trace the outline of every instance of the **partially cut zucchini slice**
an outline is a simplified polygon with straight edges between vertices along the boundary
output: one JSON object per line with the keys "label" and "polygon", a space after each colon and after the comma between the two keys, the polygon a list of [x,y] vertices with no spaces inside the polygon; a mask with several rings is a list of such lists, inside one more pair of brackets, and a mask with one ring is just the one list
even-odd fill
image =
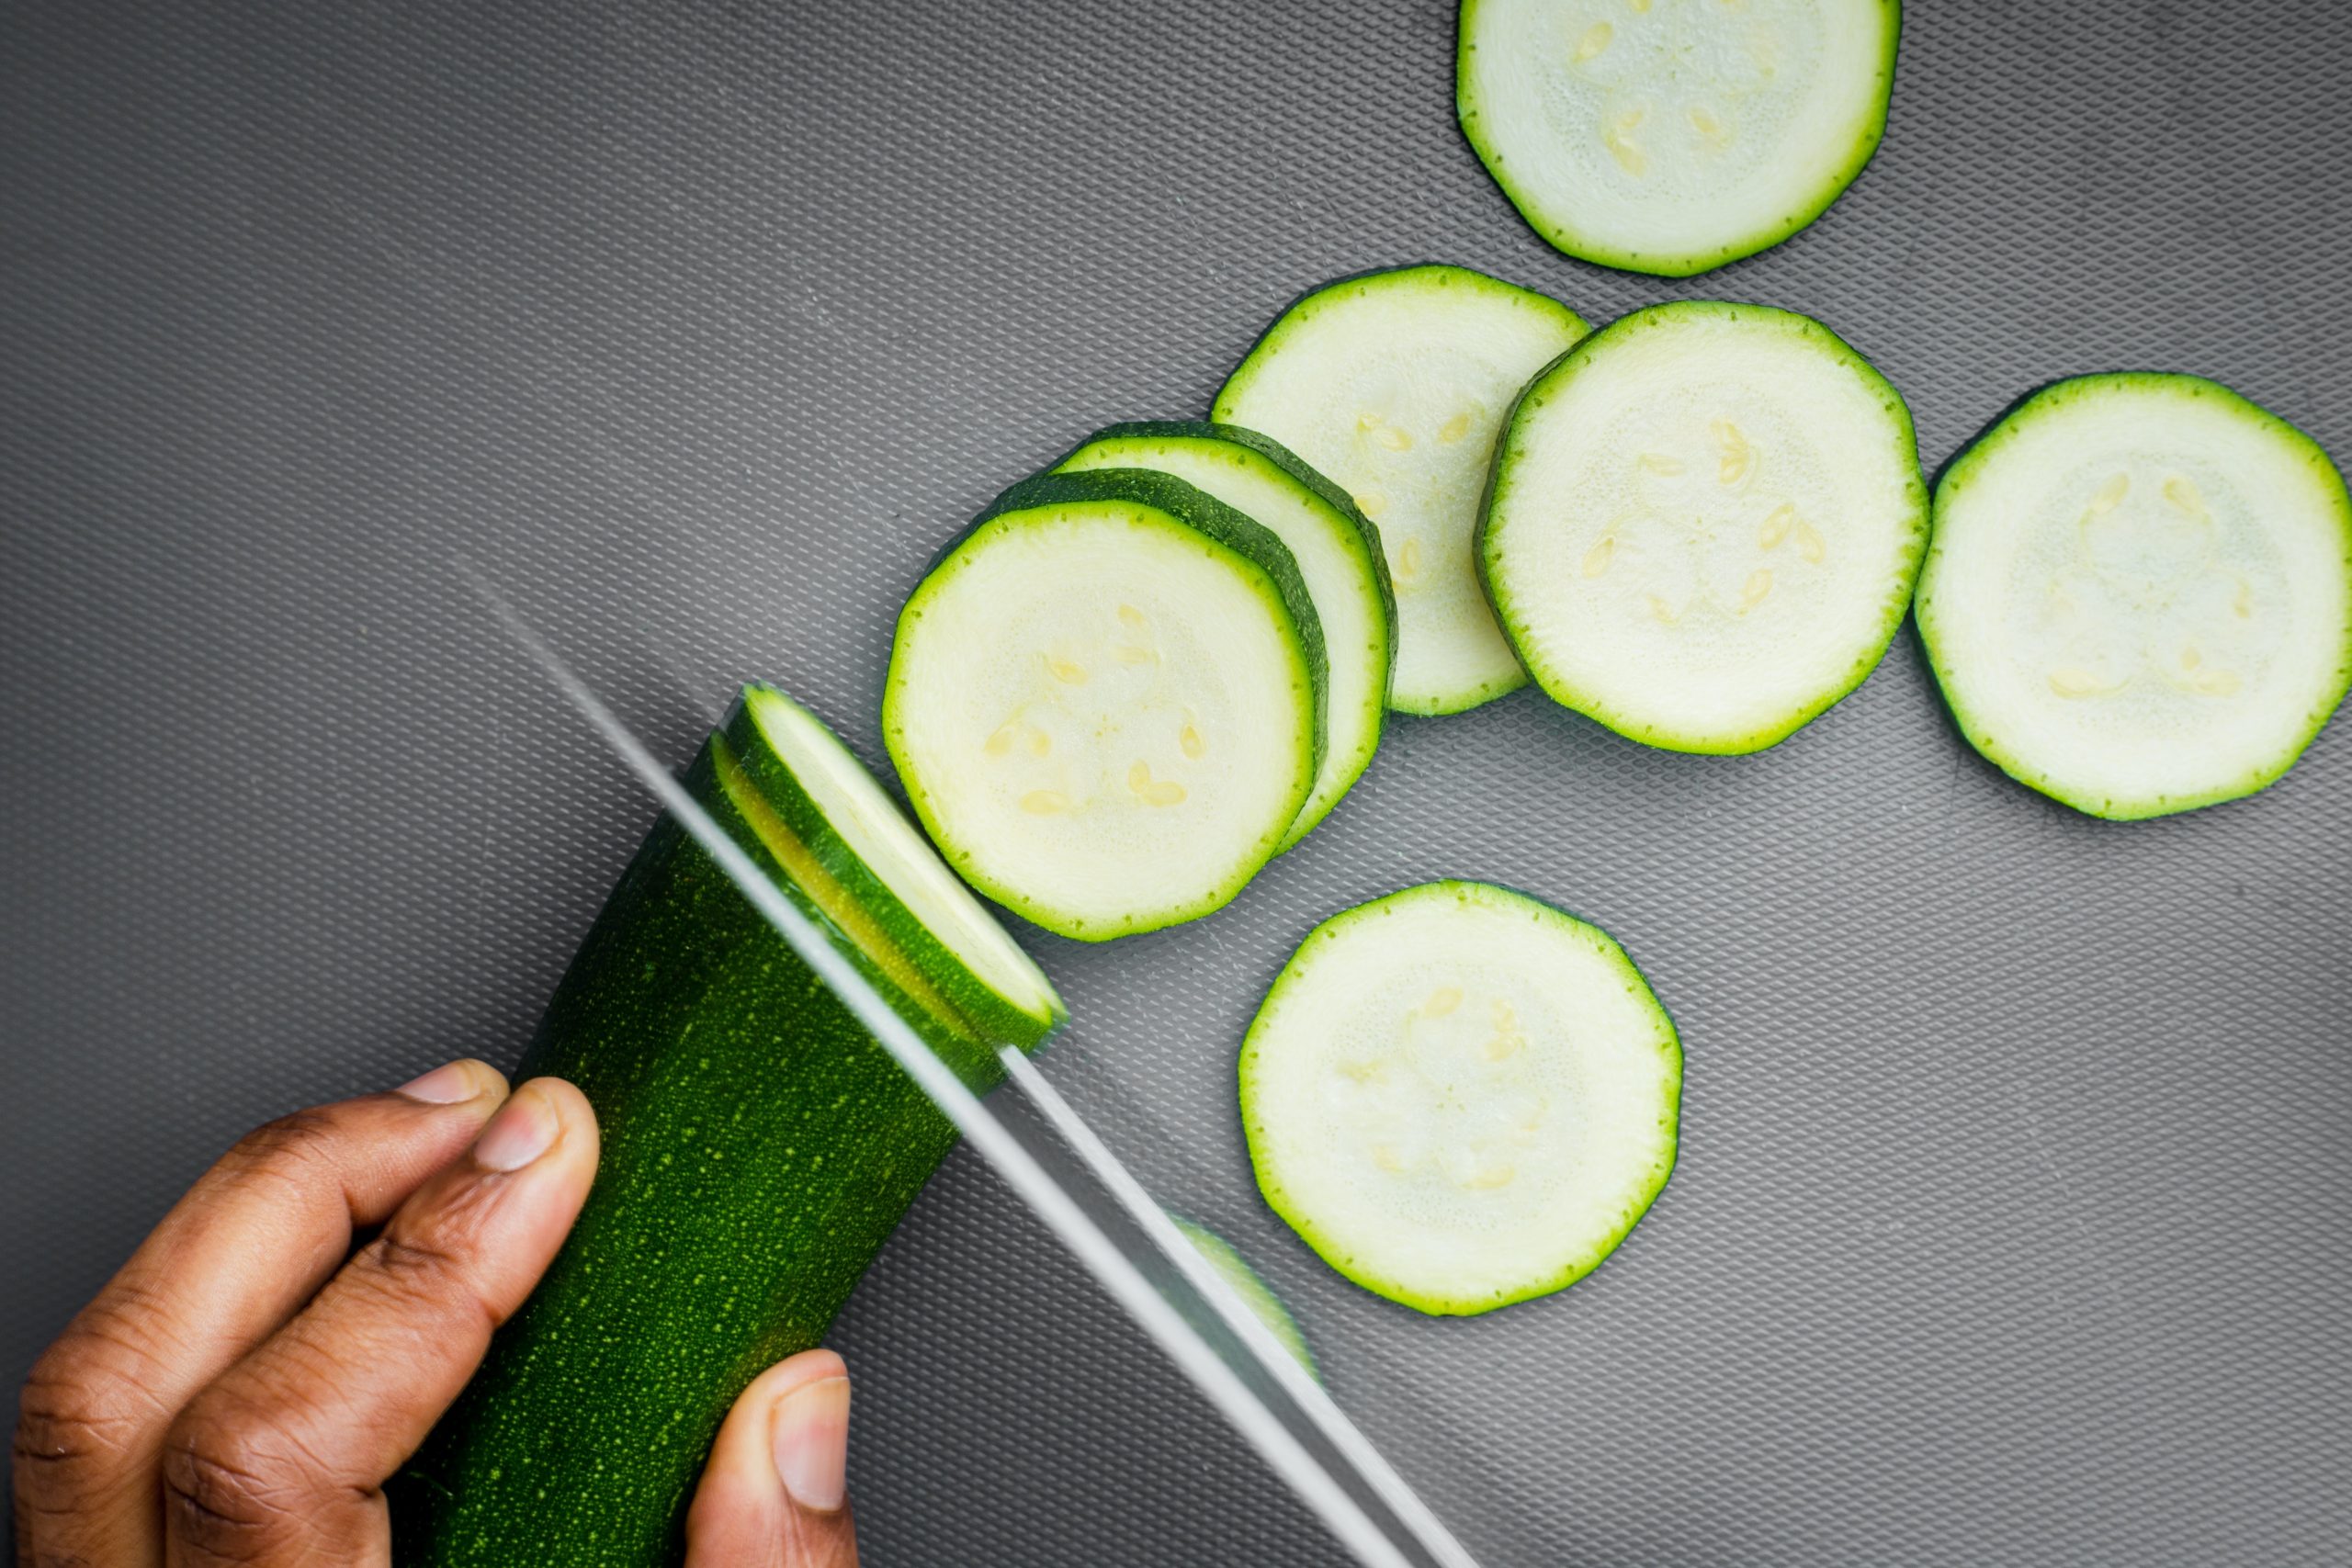
{"label": "partially cut zucchini slice", "polygon": [[1881,659],[1905,611],[1927,536],[1927,499],[1910,416],[1900,396],[1862,357],[1817,321],[1756,305],[1681,302],[1634,311],[1584,341],[1531,383],[1515,409],[1496,456],[1480,535],[1480,564],[1498,616],[1526,668],[1553,698],[1637,740],[1670,750],[1724,754],[1756,750],[1782,739],[1859,685]]}
{"label": "partially cut zucchini slice", "polygon": [[1341,912],[1313,931],[1277,978],[1240,1051],[1241,1119],[1260,1186],[1270,1205],[1339,1272],[1384,1297],[1436,1315],[1476,1314],[1560,1289],[1589,1272],[1620,1243],[1665,1184],[1675,1160],[1681,1077],[1681,1049],[1673,1025],[1622,948],[1602,931],[1526,896],[1483,884],[1448,881],[1416,886]]}
{"label": "partially cut zucchini slice", "polygon": [[1396,645],[1396,605],[1378,534],[1344,492],[1280,444],[1240,427],[1197,422],[1125,423],[1099,432],[1057,466],[1063,473],[1113,468],[1146,468],[1182,479],[1261,524],[1280,537],[1297,562],[1321,626],[1329,672],[1327,735],[1323,763],[1308,800],[1284,836],[1285,850],[1317,825],[1368,766],[1381,738]]}
{"label": "partially cut zucchini slice", "polygon": [[1295,559],[1273,533],[1179,479],[1137,468],[1035,477],[1008,490],[944,556],[910,596],[899,617],[883,701],[884,737],[918,816],[956,871],[988,896],[1050,931],[1091,942],[1150,931],[1222,908],[1282,846],[1316,782],[1323,748],[1326,666],[1318,619]]}
{"label": "partially cut zucchini slice", "polygon": [[1214,419],[1270,434],[1341,486],[1380,532],[1395,589],[1399,626],[1391,707],[1429,716],[1461,711],[1513,691],[1527,682],[1479,592],[1469,547],[1487,465],[1504,412],[1526,378],[1584,334],[1585,321],[1553,299],[1464,268],[1424,265],[1341,279],[1306,296],[1275,322],[1234,372],[1216,399]]}
{"label": "partially cut zucchini slice", "polygon": [[1894,0],[1463,0],[1457,51],[1457,114],[1472,147],[1529,224],[1562,252],[1604,265],[1668,276],[1698,273],[1776,244],[1817,218],[1856,177],[1881,141],[1893,82],[1901,14]]}
{"label": "partially cut zucchini slice", "polygon": [[2192,376],[2121,372],[2061,380],[2027,399],[1949,467],[1936,489],[1934,538],[1918,588],[1917,617],[1938,680],[1965,736],[2018,781],[2093,816],[2128,820],[2177,812],[2250,795],[2287,772],[2352,685],[2352,501],[2328,457],[2301,432],[2224,387]]}
{"label": "partially cut zucchini slice", "polygon": [[859,760],[808,710],[774,687],[753,683],[744,688],[737,710],[711,742],[718,782],[761,843],[822,916],[848,939],[848,947],[930,1009],[979,1040],[1034,1045],[1065,1018],[1059,998],[1043,972],[956,878]]}

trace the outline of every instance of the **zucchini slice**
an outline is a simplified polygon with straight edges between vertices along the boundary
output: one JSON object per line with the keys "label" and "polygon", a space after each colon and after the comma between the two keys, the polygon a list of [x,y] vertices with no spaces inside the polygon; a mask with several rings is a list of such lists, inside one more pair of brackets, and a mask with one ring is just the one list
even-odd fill
{"label": "zucchini slice", "polygon": [[1873,153],[1883,132],[1901,24],[1898,0],[1463,0],[1456,62],[1457,117],[1473,149],[1530,226],[1564,253],[1603,265],[1661,276],[1690,276],[1771,246],[1812,222],[1848,187]]}
{"label": "zucchini slice", "polygon": [[1273,324],[1230,377],[1216,399],[1213,419],[1265,433],[1340,484],[1380,532],[1395,589],[1399,634],[1390,706],[1422,716],[1460,712],[1517,689],[1527,682],[1480,593],[1471,557],[1471,537],[1489,454],[1505,412],[1526,378],[1586,333],[1583,319],[1551,299],[1464,268],[1421,265],[1341,279],[1306,296]]}
{"label": "zucchini slice", "polygon": [[1681,1080],[1681,1048],[1671,1021],[1622,948],[1603,932],[1521,893],[1474,882],[1443,881],[1409,888],[1340,913],[1315,929],[1277,978],[1242,1046],[1238,1075],[1242,1121],[1260,1187],[1269,1204],[1339,1272],[1383,1297],[1432,1314],[1472,1314],[1559,1290],[1588,1273],[1621,1242],[1663,1187],[1675,1163]]}
{"label": "zucchini slice", "polygon": [[2131,820],[2186,810],[2253,794],[2285,773],[2352,686],[2352,499],[2324,452],[2295,427],[2221,385],[2185,374],[2115,373],[2064,379],[2027,398],[1945,469],[1935,492],[1935,535],[1918,586],[1917,620],[1938,680],[1963,734],[1989,760],[2027,785],[2092,816]]}
{"label": "zucchini slice", "polygon": [[[598,1180],[558,1258],[393,1489],[399,1562],[410,1568],[674,1562],[682,1517],[720,1420],[750,1379],[779,1358],[816,1344],[954,1138],[953,1127],[674,820],[664,814],[648,835],[558,987],[517,1075],[560,1074],[580,1086],[597,1111],[603,1138]],[[1064,1012],[1053,989],[823,725],[779,694],[752,687],[684,775],[687,789],[888,995],[911,1025],[979,1089],[1000,1076],[998,1045],[1034,1046]]]}
{"label": "zucchini slice", "polygon": [[1524,665],[1550,696],[1629,737],[1663,749],[1712,753],[1751,752],[1781,740],[1858,686],[1881,659],[1905,613],[1928,536],[1928,509],[1911,418],[1903,400],[1866,360],[1817,321],[1753,305],[1679,301],[1635,311],[1585,340],[1528,385],[1497,450],[1480,530],[1480,564],[1497,614]]}
{"label": "zucchini slice", "polygon": [[1046,929],[1078,940],[1102,941],[1188,920],[1224,906],[1281,847],[1309,796],[1322,761],[1326,668],[1319,622],[1295,560],[1273,533],[1181,479],[1136,468],[1033,477],[1002,494],[931,570],[901,610],[882,704],[885,738],[918,815],[956,869],[982,892]]}
{"label": "zucchini slice", "polygon": [[1057,466],[1062,473],[1112,468],[1146,468],[1182,479],[1272,530],[1293,554],[1314,603],[1329,666],[1328,731],[1322,765],[1306,803],[1287,830],[1282,848],[1295,844],[1329,813],[1369,764],[1381,738],[1396,644],[1396,605],[1378,534],[1344,492],[1276,442],[1249,430],[1204,423],[1125,423],[1099,432]]}
{"label": "zucchini slice", "polygon": [[1228,1241],[1205,1226],[1171,1213],[1170,1220],[1309,1375],[1320,1379],[1319,1369],[1303,1331],[1281,1300]]}
{"label": "zucchini slice", "polygon": [[854,754],[809,711],[772,686],[746,686],[739,711],[712,744],[720,783],[772,858],[858,953],[960,1032],[978,1039],[1034,1045],[1065,1017],[1058,997],[1041,969],[972,896]]}

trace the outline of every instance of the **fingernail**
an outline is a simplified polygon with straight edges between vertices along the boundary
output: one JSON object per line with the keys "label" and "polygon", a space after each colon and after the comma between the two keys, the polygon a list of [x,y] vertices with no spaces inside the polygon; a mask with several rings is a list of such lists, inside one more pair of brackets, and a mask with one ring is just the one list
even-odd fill
{"label": "fingernail", "polygon": [[775,1455],[777,1471],[788,1494],[801,1508],[829,1514],[842,1508],[845,1498],[847,1427],[851,1396],[849,1380],[836,1376],[800,1385],[786,1395],[779,1407],[775,1427]]}
{"label": "fingernail", "polygon": [[395,1092],[412,1099],[434,1104],[454,1104],[474,1098],[479,1091],[469,1063],[458,1061],[440,1066],[404,1084]]}
{"label": "fingernail", "polygon": [[473,1157],[478,1164],[492,1171],[510,1172],[523,1168],[547,1151],[560,1130],[555,1109],[535,1087],[527,1085],[507,1100],[481,1134],[474,1145]]}

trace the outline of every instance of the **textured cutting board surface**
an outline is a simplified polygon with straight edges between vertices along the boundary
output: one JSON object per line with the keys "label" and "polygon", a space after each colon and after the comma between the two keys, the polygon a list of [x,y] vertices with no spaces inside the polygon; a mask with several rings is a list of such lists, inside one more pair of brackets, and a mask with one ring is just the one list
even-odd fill
{"label": "textured cutting board surface", "polygon": [[[473,1051],[509,1063],[651,809],[463,593],[451,559],[475,559],[676,760],[743,677],[800,692],[872,761],[889,619],[932,551],[999,488],[1107,421],[1193,414],[1283,302],[1330,275],[1416,259],[1455,260],[1553,293],[1598,321],[1659,297],[1751,299],[1822,316],[1910,399],[1931,469],[2022,389],[2060,374],[2127,366],[2194,370],[2229,382],[2352,457],[2352,22],[2335,6],[1916,5],[1883,150],[1823,220],[1765,256],[1681,284],[1609,273],[1559,257],[1521,227],[1453,129],[1446,4],[799,4],[659,0],[17,0],[0,18],[0,1360],[11,1381],[212,1154],[251,1122]],[[1300,1313],[1337,1394],[1490,1563],[2324,1563],[2352,1555],[2352,726],[2338,722],[2279,785],[2251,801],[2135,827],[2090,822],[2006,782],[1953,735],[1909,630],[1860,693],[1783,746],[1744,760],[1648,752],[1524,693],[1458,718],[1397,721],[1364,783],[1316,835],[1211,920],[1096,950],[1023,929],[1079,1021],[1046,1065],[1158,1191],[1232,1238]],[[1232,1103],[1238,1035],[1291,946],[1342,905],[1442,874],[1507,881],[1589,916],[1624,940],[1683,1027],[1690,1071],[1679,1173],[1619,1256],[1566,1293],[1468,1323],[1422,1320],[1331,1277],[1254,1199]],[[860,1390],[852,1479],[871,1564],[1336,1563],[1329,1542],[973,1159],[959,1154],[915,1209],[838,1327]]]}

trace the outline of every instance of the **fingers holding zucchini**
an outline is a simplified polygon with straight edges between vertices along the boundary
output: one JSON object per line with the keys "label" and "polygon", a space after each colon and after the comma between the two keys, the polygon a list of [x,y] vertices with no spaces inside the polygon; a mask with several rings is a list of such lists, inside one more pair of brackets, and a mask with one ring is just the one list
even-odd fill
{"label": "fingers holding zucchini", "polygon": [[761,1374],[736,1400],[718,1433],[686,1518],[684,1568],[856,1568],[857,1539],[846,1495],[847,1438],[852,1393],[847,1367],[831,1350],[813,1349],[792,1356]]}
{"label": "fingers holding zucchini", "polygon": [[[530,1082],[510,1098],[503,1077],[480,1062],[459,1061],[424,1076],[397,1091],[312,1109],[258,1128],[211,1168],[39,1363],[25,1389],[15,1448],[18,1544],[28,1562],[98,1562],[135,1568],[169,1562],[382,1561],[390,1540],[382,1486],[473,1372],[492,1329],[520,1304],[563,1238],[594,1173],[595,1121],[576,1089],[552,1079]],[[381,1230],[353,1253],[356,1233]]]}
{"label": "fingers holding zucchini", "polygon": [[165,1440],[162,1469],[167,1560],[248,1562],[381,1560],[390,1540],[383,1484],[401,1466],[473,1373],[493,1331],[521,1305],[570,1230],[596,1171],[596,1119],[577,1089],[556,1079],[526,1082],[484,1127],[468,1155],[427,1181],[281,1331],[201,1392],[175,1419]]}
{"label": "fingers holding zucchini", "polygon": [[508,1093],[504,1078],[484,1063],[461,1060],[428,1074],[401,1090],[298,1111],[249,1133],[205,1173],[34,1366],[24,1387],[15,1444],[18,1526],[41,1555],[32,1559],[138,1563],[162,1561],[162,1515],[157,1504],[165,1438],[173,1422],[204,1390],[280,1329],[349,1257],[356,1232],[380,1224],[436,1171],[458,1157]]}

